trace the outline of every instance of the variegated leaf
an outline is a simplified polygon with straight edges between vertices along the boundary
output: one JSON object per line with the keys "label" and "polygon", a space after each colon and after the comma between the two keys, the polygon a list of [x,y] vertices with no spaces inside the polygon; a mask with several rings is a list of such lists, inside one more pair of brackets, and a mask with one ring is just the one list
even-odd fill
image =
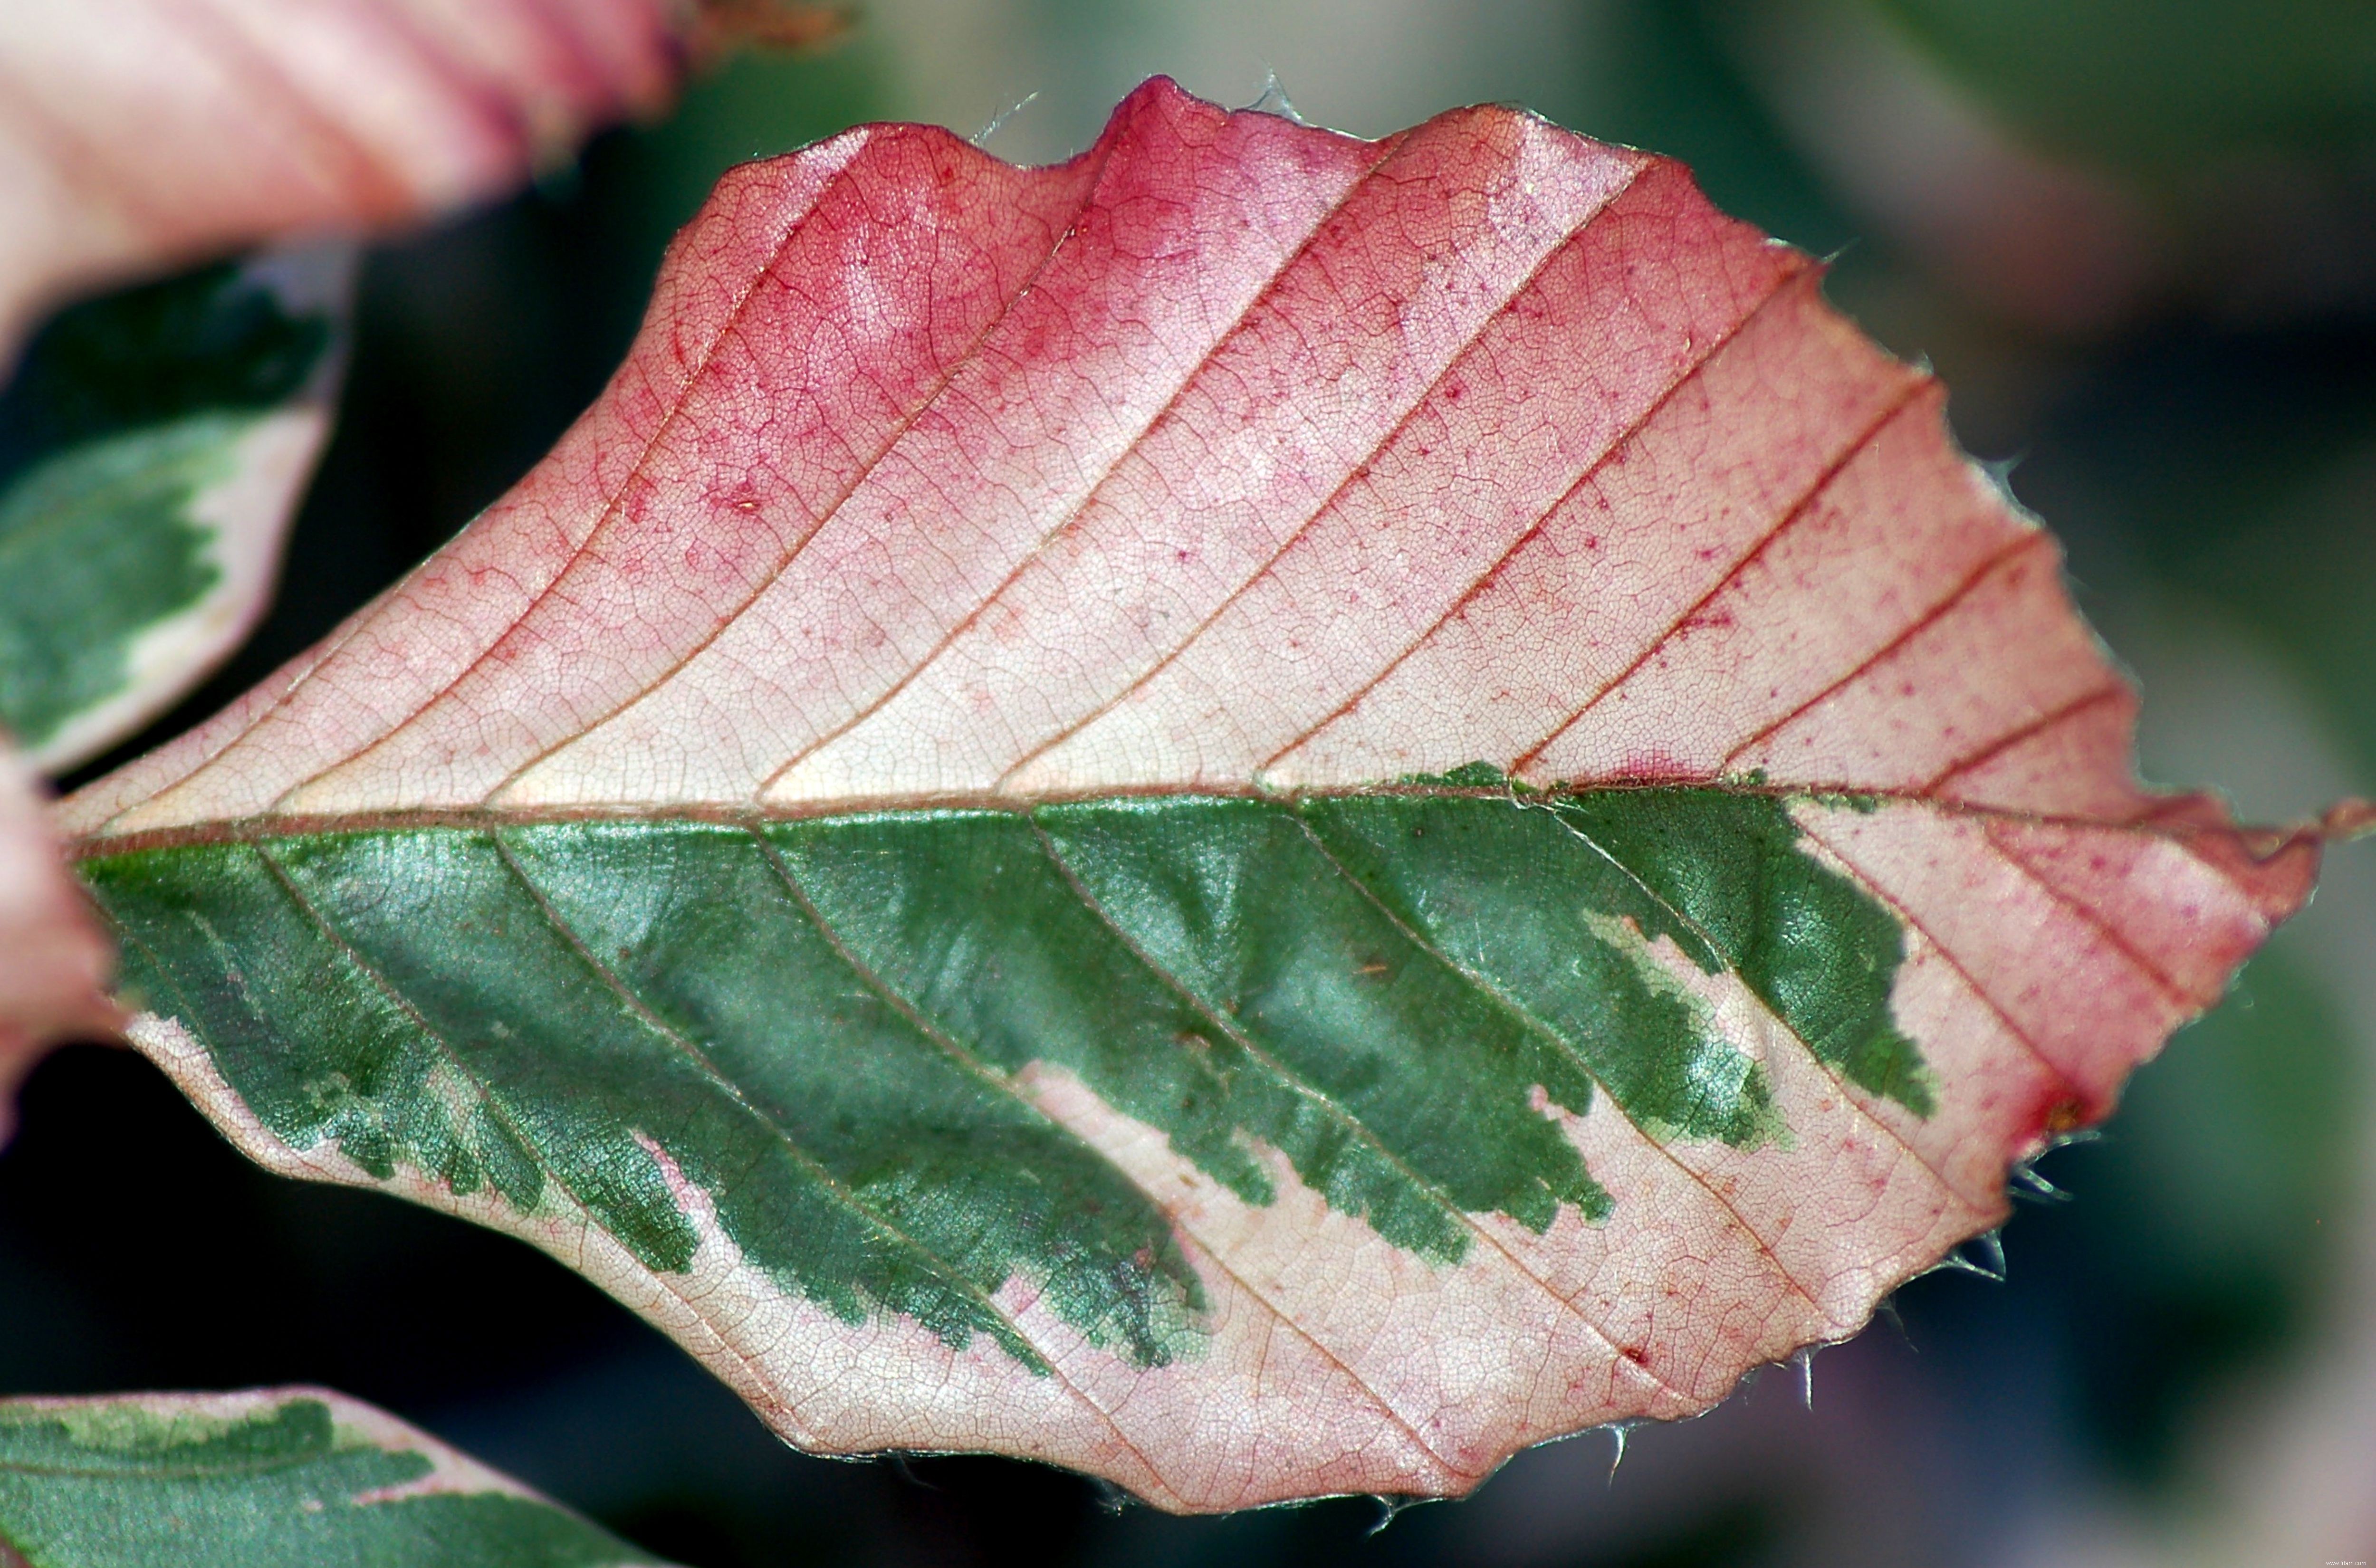
{"label": "variegated leaf", "polygon": [[659,1562],[379,1409],[322,1389],[287,1388],[220,1395],[160,1394],[0,1400],[0,1564],[9,1568],[310,1568],[349,1563],[409,1568],[625,1568]]}
{"label": "variegated leaf", "polygon": [[1680,167],[1498,109],[1463,110],[1376,144],[1197,102],[1156,81],[1073,163],[1017,171],[935,129],[874,125],[731,175],[671,254],[642,339],[605,397],[520,487],[382,600],[210,724],[69,802],[84,876],[124,938],[137,1039],[252,1156],[290,1173],[379,1184],[524,1236],[579,1266],[692,1348],[792,1441],[816,1450],[991,1448],[1077,1466],[1172,1509],[1221,1509],[1324,1492],[1461,1493],[1520,1445],[1601,1422],[1705,1409],[1749,1367],[1856,1331],[1883,1295],[2002,1216],[2007,1166],[2109,1111],[2120,1084],[2308,892],[2320,834],[2243,834],[2207,800],[2145,794],[2127,768],[2133,701],[2065,600],[2054,544],[1950,445],[1933,381],[1881,355],[1822,303],[1812,263],[1710,210]]}
{"label": "variegated leaf", "polygon": [[0,724],[26,746],[35,766],[61,772],[134,732],[189,691],[244,639],[269,600],[288,529],[327,434],[343,353],[354,252],[336,245],[209,267],[70,307],[39,335],[0,405]]}

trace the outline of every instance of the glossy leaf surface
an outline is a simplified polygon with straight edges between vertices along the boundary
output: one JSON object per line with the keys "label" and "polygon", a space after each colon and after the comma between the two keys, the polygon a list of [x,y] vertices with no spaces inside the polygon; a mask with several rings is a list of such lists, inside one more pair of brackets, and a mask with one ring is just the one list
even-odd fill
{"label": "glossy leaf surface", "polygon": [[1519,1445],[1600,1422],[1704,1409],[1751,1366],[1855,1331],[1884,1293],[2002,1216],[2007,1165],[2109,1110],[2121,1082],[2307,892],[2319,837],[2239,833],[2210,802],[2143,793],[2126,766],[2133,702],[2065,600],[2053,544],[1950,446],[1930,380],[1882,356],[1821,303],[1812,263],[1711,211],[1678,167],[1502,110],[1464,110],[1377,144],[1200,103],[1151,82],[1075,163],[1022,172],[929,128],[876,125],[732,174],[676,246],[628,365],[545,465],[387,597],[208,726],[69,802],[86,880],[123,936],[137,1039],[252,1156],[290,1173],[382,1185],[527,1237],[583,1268],[691,1347],[794,1442],[822,1450],[996,1448],[1094,1470],[1169,1508],[1210,1510],[1338,1491],[1463,1492]]}
{"label": "glossy leaf surface", "polygon": [[325,1390],[284,1389],[215,1396],[158,1395],[0,1401],[0,1563],[37,1568],[622,1568],[658,1561],[381,1411]]}

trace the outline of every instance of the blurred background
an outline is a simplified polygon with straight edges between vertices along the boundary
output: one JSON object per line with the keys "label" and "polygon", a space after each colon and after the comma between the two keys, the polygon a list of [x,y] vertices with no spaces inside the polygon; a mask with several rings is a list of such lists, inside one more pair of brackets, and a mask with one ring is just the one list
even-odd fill
{"label": "blurred background", "polygon": [[[2376,794],[2376,6],[2351,0],[868,0],[839,46],[810,56],[743,54],[696,82],[666,122],[610,134],[517,201],[371,254],[341,425],[300,521],[279,604],[248,651],[126,754],[187,726],[305,646],[505,489],[596,393],[634,332],[661,247],[724,167],[877,117],[938,121],[1020,162],[1058,160],[1087,143],[1118,97],[1158,70],[1221,102],[1287,101],[1311,121],[1372,137],[1469,101],[1518,101],[1572,127],[1683,158],[1721,207],[1835,260],[1831,297],[1894,350],[1942,372],[1959,437],[2063,537],[2080,601],[2146,690],[2143,767],[2156,781],[2222,789],[2248,818],[2290,821],[2345,793]],[[2005,1281],[1950,1271],[1915,1281],[1860,1340],[1766,1374],[1710,1417],[1670,1427],[1590,1434],[1521,1455],[1469,1502],[1402,1510],[1359,1499],[1218,1520],[1170,1520],[1049,1469],[978,1457],[838,1463],[792,1455],[670,1344],[539,1253],[375,1195],[281,1182],[248,1167],[137,1057],[95,1047],[59,1052],[29,1085],[19,1134],[0,1165],[0,1393],[326,1382],[383,1405],[690,1564],[2325,1564],[2376,1560],[2376,847],[2340,849],[2315,904],[2250,967],[2228,1002],[2141,1073],[2106,1134],[2040,1163],[2068,1199],[2024,1205],[2004,1234]]]}

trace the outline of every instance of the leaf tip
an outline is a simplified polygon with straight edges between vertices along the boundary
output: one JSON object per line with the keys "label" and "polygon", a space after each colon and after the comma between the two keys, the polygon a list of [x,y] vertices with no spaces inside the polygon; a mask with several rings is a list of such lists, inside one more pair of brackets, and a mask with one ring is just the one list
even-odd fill
{"label": "leaf tip", "polygon": [[2376,835],[2376,802],[2358,798],[2347,798],[2332,806],[2319,822],[2316,831],[2319,837],[2329,843],[2346,842]]}

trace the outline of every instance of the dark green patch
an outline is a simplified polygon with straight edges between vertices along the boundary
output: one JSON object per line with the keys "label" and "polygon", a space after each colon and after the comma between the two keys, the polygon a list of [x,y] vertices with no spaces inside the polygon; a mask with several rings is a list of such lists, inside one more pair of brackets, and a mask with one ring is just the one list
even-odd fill
{"label": "dark green patch", "polygon": [[269,289],[244,278],[238,264],[221,263],[74,305],[59,313],[34,337],[0,403],[0,485],[60,449],[181,419],[193,411],[259,411],[278,406],[303,388],[333,339],[334,327],[325,316],[291,316]]}
{"label": "dark green patch", "polygon": [[[1654,1134],[1755,1146],[1782,1132],[1764,1070],[1717,1034],[1670,984],[1656,983],[1639,944],[1673,922],[1634,879],[1584,840],[1551,808],[1481,810],[1460,799],[1377,795],[1314,799],[1304,812],[1317,837],[1410,930],[1564,1048],[1633,1120]],[[1633,923],[1633,949],[1610,922]]]}
{"label": "dark green patch", "polygon": [[235,1420],[155,1410],[133,1401],[91,1401],[64,1410],[0,1402],[0,1543],[37,1568],[585,1568],[655,1562],[586,1521],[542,1502],[493,1493],[427,1495],[386,1501],[358,1501],[373,1493],[419,1481],[433,1467],[420,1453],[385,1451],[335,1429],[329,1408],[318,1399],[296,1398]]}
{"label": "dark green patch", "polygon": [[1926,1118],[1935,1110],[1934,1084],[1913,1041],[1896,1028],[1890,1007],[1890,990],[1904,956],[1904,936],[1896,918],[1853,883],[1801,850],[1784,799],[1767,795],[1679,789],[1596,791],[1561,797],[1556,816],[1654,899],[1655,917],[1641,923],[1645,936],[1669,935],[1707,972],[1729,968],[1823,1060],[1838,1067],[1851,1081]]}
{"label": "dark green patch", "polygon": [[[508,836],[518,866],[544,893],[553,916],[685,1051],[700,1053],[712,1086],[731,1084],[742,1135],[653,1113],[645,1126],[719,1202],[721,1222],[753,1260],[856,1319],[861,1294],[917,1316],[956,1344],[986,1331],[1033,1365],[1037,1361],[986,1301],[1017,1268],[1028,1268],[1082,1329],[1147,1365],[1168,1360],[1197,1291],[1167,1227],[1118,1172],[1030,1107],[999,1070],[903,1004],[821,927],[779,856],[743,829],[688,826],[660,839],[636,826],[582,825],[526,829]],[[829,1226],[804,1217],[822,1206],[836,1211]]]}
{"label": "dark green patch", "polygon": [[1611,1208],[1553,1113],[1586,1113],[1598,1086],[1653,1136],[1755,1144],[1787,1137],[1762,1070],[1721,1039],[1650,945],[1669,937],[1703,969],[1731,968],[1828,1062],[1920,1111],[1929,1105],[1919,1057],[1887,1019],[1899,937],[1885,912],[1802,853],[1778,801],[1683,790],[1559,797],[1406,791],[1272,801],[1203,797],[1066,803],[1027,812],[921,810],[735,826],[683,821],[390,828],[141,851],[85,862],[85,878],[126,940],[126,990],[204,1039],[233,1089],[277,1136],[300,1149],[330,1141],[383,1179],[400,1165],[526,1211],[586,1209],[654,1269],[685,1268],[697,1238],[656,1149],[683,1173],[749,1261],[850,1322],[887,1306],[959,1344],[986,1334],[1028,1367],[1040,1364],[991,1303],[1017,1275],[1077,1329],[1145,1366],[1197,1352],[1204,1300],[1181,1242],[1152,1199],[1037,1107],[1068,1075],[1251,1205],[1272,1203],[1283,1170],[1418,1256],[1453,1263],[1474,1245],[1473,1216],[1498,1212],[1541,1231],[1564,1206],[1598,1220]]}
{"label": "dark green patch", "polygon": [[1554,1102],[1579,1113],[1588,1107],[1592,1085],[1579,1064],[1395,925],[1360,885],[1340,872],[1289,805],[1244,800],[1167,801],[1053,806],[1039,814],[1062,857],[1110,922],[1271,1067],[1262,1077],[1287,1089],[1277,1120],[1255,1120],[1249,1130],[1288,1155],[1305,1182],[1401,1246],[1449,1262],[1463,1256],[1471,1239],[1462,1214],[1501,1211],[1540,1232],[1563,1203],[1604,1218],[1610,1203],[1556,1123],[1532,1104],[1534,1087],[1545,1086]]}
{"label": "dark green patch", "polygon": [[260,413],[283,402],[307,383],[334,333],[327,317],[287,315],[273,293],[225,265],[74,306],[38,335],[0,405],[0,724],[34,746],[128,683],[128,649],[140,632],[196,605],[220,576],[208,556],[212,529],[190,516],[196,496],[230,474],[234,445]]}

